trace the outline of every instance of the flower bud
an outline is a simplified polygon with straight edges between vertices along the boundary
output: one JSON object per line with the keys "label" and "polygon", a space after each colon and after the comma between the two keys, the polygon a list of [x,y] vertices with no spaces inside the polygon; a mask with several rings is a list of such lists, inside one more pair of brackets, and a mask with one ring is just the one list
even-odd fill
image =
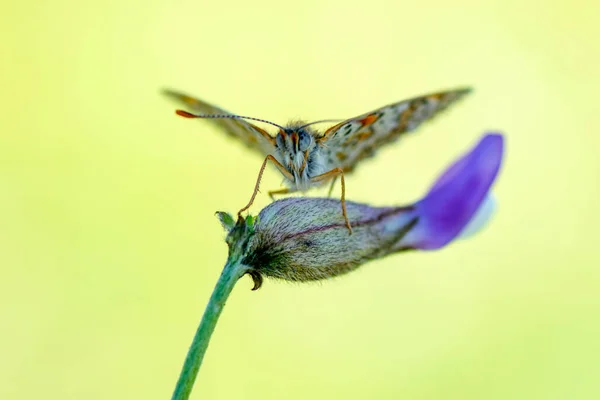
{"label": "flower bud", "polygon": [[368,261],[406,250],[432,250],[442,248],[459,236],[463,230],[471,234],[482,226],[489,217],[485,215],[490,208],[481,204],[488,204],[488,192],[498,173],[503,156],[503,137],[498,134],[488,134],[468,153],[455,162],[438,178],[424,198],[412,205],[400,207],[376,207],[347,201],[347,212],[353,231],[349,234],[340,210],[340,200],[325,198],[287,198],[272,203],[260,212],[251,235],[245,238],[242,263],[247,266],[257,289],[264,276],[292,281],[307,281],[325,279],[346,273]]}

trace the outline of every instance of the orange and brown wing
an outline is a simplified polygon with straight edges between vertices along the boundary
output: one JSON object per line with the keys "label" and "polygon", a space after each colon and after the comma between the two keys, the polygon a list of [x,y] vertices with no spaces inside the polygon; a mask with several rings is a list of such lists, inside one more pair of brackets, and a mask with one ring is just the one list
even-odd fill
{"label": "orange and brown wing", "polygon": [[[249,147],[259,152],[263,155],[272,154],[275,143],[275,139],[267,132],[263,129],[252,124],[242,119],[220,118],[212,118],[207,120],[231,136],[237,138]],[[170,90],[164,90],[163,93],[167,96],[185,105],[187,109],[195,113],[209,115],[232,115],[231,113],[214,105],[182,93]]]}
{"label": "orange and brown wing", "polygon": [[387,144],[394,142],[404,134],[413,131],[424,122],[428,120],[471,91],[469,88],[460,89],[434,93],[405,100],[397,103],[391,104],[340,123],[330,128],[318,139],[328,153],[325,159],[329,169],[340,167],[346,171],[352,170],[361,160],[373,156],[377,149]]}

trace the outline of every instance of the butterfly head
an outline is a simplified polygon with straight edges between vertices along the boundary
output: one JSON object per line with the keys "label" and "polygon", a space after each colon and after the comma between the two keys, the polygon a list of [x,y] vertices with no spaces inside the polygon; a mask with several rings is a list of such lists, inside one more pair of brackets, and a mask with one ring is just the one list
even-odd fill
{"label": "butterfly head", "polygon": [[280,130],[276,137],[276,144],[278,149],[283,153],[287,153],[292,156],[309,151],[315,145],[313,135],[303,128],[288,127]]}
{"label": "butterfly head", "polygon": [[311,172],[316,148],[316,142],[313,133],[308,128],[297,125],[293,125],[284,128],[279,131],[275,139],[278,159],[288,170],[294,176],[296,184],[307,180],[312,176]]}

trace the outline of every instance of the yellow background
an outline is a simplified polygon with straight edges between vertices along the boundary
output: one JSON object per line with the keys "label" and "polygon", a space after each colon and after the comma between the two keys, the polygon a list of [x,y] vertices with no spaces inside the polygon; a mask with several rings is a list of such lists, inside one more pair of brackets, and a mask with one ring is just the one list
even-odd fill
{"label": "yellow background", "polygon": [[[598,247],[600,147],[597,2],[459,1],[255,1],[47,1],[3,3],[1,16],[0,141],[0,399],[168,399],[197,324],[227,255],[222,230],[213,213],[218,210],[236,212],[250,196],[261,159],[205,123],[175,117],[174,105],[159,95],[161,87],[183,90],[235,112],[284,123],[289,119],[348,118],[394,101],[435,90],[471,84],[476,92],[415,135],[386,149],[347,178],[347,198],[379,205],[406,204],[418,198],[447,164],[472,145],[486,129],[499,129],[507,135],[506,163],[495,188],[500,210],[490,226],[474,239],[455,243],[439,252],[396,255],[367,265],[345,277],[317,284],[296,285],[268,280],[259,292],[250,292],[250,279],[243,278],[227,304],[191,397],[198,399],[596,399],[600,397],[600,259]],[[269,169],[254,214],[269,202],[265,191],[279,187],[281,175]]]}

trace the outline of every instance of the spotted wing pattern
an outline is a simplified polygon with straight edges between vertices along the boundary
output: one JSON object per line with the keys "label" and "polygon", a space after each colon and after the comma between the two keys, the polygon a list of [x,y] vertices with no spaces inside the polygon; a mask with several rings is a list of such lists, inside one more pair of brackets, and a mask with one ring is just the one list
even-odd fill
{"label": "spotted wing pattern", "polygon": [[461,89],[434,93],[413,98],[389,105],[342,122],[328,129],[318,140],[325,149],[325,161],[327,169],[340,167],[345,171],[351,171],[358,162],[375,154],[376,150],[384,145],[394,142],[406,133],[413,131],[423,122],[430,119],[456,101],[471,91],[470,88]]}
{"label": "spotted wing pattern", "polygon": [[[275,145],[275,139],[269,135],[266,131],[242,119],[236,119],[221,118],[217,119],[207,119],[207,121],[213,124],[231,136],[237,138],[249,147],[259,152],[263,155],[272,153]],[[231,115],[231,113],[216,106],[182,93],[170,90],[164,90],[163,93],[169,97],[185,105],[191,111],[199,114],[216,115]]]}

